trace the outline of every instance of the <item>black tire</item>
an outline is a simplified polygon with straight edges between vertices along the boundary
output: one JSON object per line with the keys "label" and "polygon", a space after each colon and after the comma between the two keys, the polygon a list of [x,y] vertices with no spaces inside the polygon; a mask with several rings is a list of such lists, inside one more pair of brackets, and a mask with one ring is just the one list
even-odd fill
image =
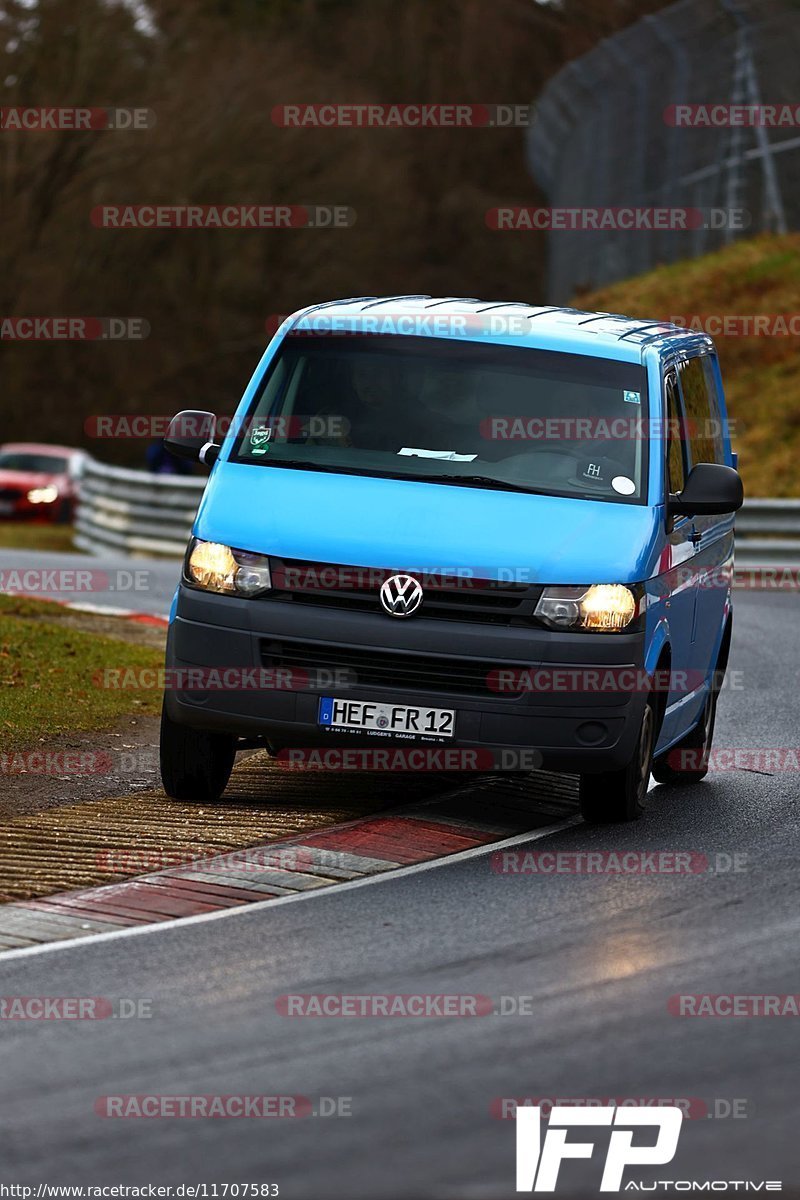
{"label": "black tire", "polygon": [[160,764],[163,787],[167,795],[176,800],[205,802],[217,800],[221,797],[229,780],[235,759],[236,738],[228,735],[196,730],[176,723],[169,716],[164,705],[162,713],[160,744]]}
{"label": "black tire", "polygon": [[632,821],[638,819],[644,810],[657,735],[658,721],[654,699],[650,696],[644,710],[634,753],[629,763],[623,768],[608,772],[581,775],[579,793],[581,814],[586,822],[593,824],[606,824]]}
{"label": "black tire", "polygon": [[654,779],[660,784],[697,784],[707,775],[709,755],[712,747],[719,687],[716,678],[708,695],[699,724],[664,755],[655,760],[652,772]]}
{"label": "black tire", "polygon": [[709,757],[713,742],[717,704],[727,669],[732,635],[732,619],[729,618],[722,642],[709,693],[698,725],[665,754],[658,757],[653,764],[653,777],[659,784],[697,784],[707,775]]}

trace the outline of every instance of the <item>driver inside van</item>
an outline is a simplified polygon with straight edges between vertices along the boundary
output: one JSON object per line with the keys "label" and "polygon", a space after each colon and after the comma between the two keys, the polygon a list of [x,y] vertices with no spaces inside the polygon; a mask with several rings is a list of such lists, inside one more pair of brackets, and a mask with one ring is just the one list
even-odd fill
{"label": "driver inside van", "polygon": [[478,440],[478,421],[474,403],[465,410],[460,386],[462,377],[456,372],[431,374],[408,363],[399,371],[384,356],[376,357],[357,355],[351,365],[349,386],[339,387],[340,400],[335,406],[341,419],[342,434],[339,443],[360,449],[384,451],[395,454],[404,449],[418,449],[445,454],[461,450],[474,451]]}

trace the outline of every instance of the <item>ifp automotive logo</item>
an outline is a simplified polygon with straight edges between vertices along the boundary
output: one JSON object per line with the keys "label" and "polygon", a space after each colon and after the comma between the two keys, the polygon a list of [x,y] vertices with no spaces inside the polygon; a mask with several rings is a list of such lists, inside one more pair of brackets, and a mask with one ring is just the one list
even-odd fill
{"label": "ifp automotive logo", "polygon": [[[668,1106],[648,1110],[627,1107],[607,1106],[588,1109],[568,1106],[553,1106],[543,1143],[541,1133],[541,1109],[537,1107],[521,1107],[516,1112],[517,1192],[555,1192],[561,1162],[566,1159],[590,1159],[595,1151],[592,1141],[567,1142],[567,1131],[574,1126],[614,1126],[610,1136],[600,1187],[600,1192],[619,1192],[622,1187],[623,1172],[627,1166],[662,1165],[671,1162],[676,1153],[683,1115],[680,1107]],[[655,1144],[633,1146],[634,1129],[643,1126],[656,1126],[658,1131]]]}
{"label": "ifp automotive logo", "polygon": [[[626,1168],[638,1166],[659,1166],[671,1163],[676,1154],[684,1113],[682,1108],[673,1105],[645,1108],[612,1105],[587,1108],[570,1105],[554,1105],[550,1110],[548,1126],[543,1141],[541,1133],[541,1108],[537,1106],[517,1106],[516,1114],[516,1192],[555,1192],[562,1161],[569,1159],[592,1159],[595,1146],[593,1141],[566,1141],[570,1127],[611,1127],[599,1192],[642,1191],[782,1191],[782,1182],[777,1180],[661,1180],[646,1182],[623,1178]],[[654,1141],[633,1145],[636,1130],[651,1125],[658,1130]]]}

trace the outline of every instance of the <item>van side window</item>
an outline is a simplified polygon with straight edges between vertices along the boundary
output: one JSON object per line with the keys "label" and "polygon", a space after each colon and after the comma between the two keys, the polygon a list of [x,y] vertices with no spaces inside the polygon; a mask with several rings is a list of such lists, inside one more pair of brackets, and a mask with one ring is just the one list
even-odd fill
{"label": "van side window", "polygon": [[692,465],[701,462],[724,462],[724,452],[719,405],[710,364],[706,367],[708,356],[693,357],[680,365],[680,382],[683,395],[689,445]]}
{"label": "van side window", "polygon": [[685,481],[684,439],[685,433],[682,420],[678,392],[675,378],[671,374],[666,381],[667,415],[668,426],[667,457],[668,491],[672,494],[680,493],[683,489]]}
{"label": "van side window", "polygon": [[715,456],[712,461],[725,465],[725,449],[719,392],[711,355],[702,355],[699,360],[702,366],[709,395],[711,418],[711,431],[713,438]]}

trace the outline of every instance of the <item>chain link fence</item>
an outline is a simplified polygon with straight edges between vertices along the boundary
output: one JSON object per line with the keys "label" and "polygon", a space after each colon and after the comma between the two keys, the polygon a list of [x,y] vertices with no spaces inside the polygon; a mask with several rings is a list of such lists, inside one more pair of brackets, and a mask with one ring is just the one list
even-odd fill
{"label": "chain link fence", "polygon": [[[688,229],[562,230],[549,232],[548,301],[561,304],[582,291],[635,275],[657,265],[707,253],[739,235],[800,228],[800,2],[796,0],[682,0],[657,14],[647,16],[569,64],[553,78],[539,98],[527,148],[529,168],[554,208],[683,207],[702,210],[704,218]],[[676,124],[672,105],[790,105],[795,111],[795,124],[711,126]],[[720,228],[723,218],[709,210],[745,210],[747,229]]]}

